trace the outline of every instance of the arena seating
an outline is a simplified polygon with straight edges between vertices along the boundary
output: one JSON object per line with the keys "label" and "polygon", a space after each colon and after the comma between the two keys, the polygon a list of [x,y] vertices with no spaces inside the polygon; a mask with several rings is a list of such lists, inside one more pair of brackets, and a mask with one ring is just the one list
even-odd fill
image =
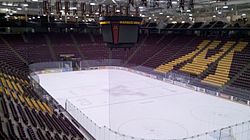
{"label": "arena seating", "polygon": [[179,53],[183,53],[183,51],[185,51],[189,52],[190,50],[185,48],[189,48],[192,50],[196,43],[200,41],[200,40],[192,36],[183,37],[181,36],[174,35],[170,35],[160,44],[158,45],[162,47],[162,49],[156,53],[146,61],[143,65],[149,67],[155,68],[167,61],[169,59],[173,58],[174,56],[179,57],[177,56]]}
{"label": "arena seating", "polygon": [[12,67],[5,68],[7,67],[1,65],[0,70],[1,71],[0,76],[0,100],[3,113],[0,113],[1,121],[0,137],[4,140],[11,139],[41,139],[45,137],[51,137],[51,139],[85,139],[85,138],[66,116],[61,113],[57,113],[52,106],[48,103],[42,100],[35,92],[29,82],[29,78],[24,75],[19,75],[10,71],[10,69],[15,69]]}
{"label": "arena seating", "polygon": [[206,47],[206,46],[209,42],[208,40],[204,40],[203,42],[198,45],[196,49],[189,53],[184,53],[184,55],[179,57],[178,58],[171,61],[165,64],[159,66],[154,70],[158,72],[166,73],[174,69],[174,65],[175,66],[183,62],[188,61],[188,60],[193,58],[197,53],[205,47]]}
{"label": "arena seating", "polygon": [[117,49],[109,50],[102,41],[101,35],[81,33],[67,33],[63,34],[53,33],[30,33],[28,34],[8,34],[0,36],[0,103],[2,111],[0,115],[0,139],[85,139],[75,124],[64,113],[58,112],[56,107],[42,98],[34,90],[31,84],[28,75],[28,64],[39,62],[56,61],[60,60],[60,55],[65,54],[72,54],[76,57],[81,57],[86,60],[107,59],[118,59],[125,63],[127,62],[126,66],[132,64],[140,66],[150,67],[160,74],[175,71],[193,76],[198,80],[199,84],[203,84],[209,87],[217,86],[221,93],[244,99],[250,100],[250,54],[250,44],[248,40],[224,39],[202,38],[202,37],[178,35],[174,34],[152,34],[142,35],[136,47],[129,49]]}
{"label": "arena seating", "polygon": [[234,53],[236,52],[240,52],[246,47],[247,43],[245,42],[240,42],[231,50],[218,62],[216,70],[214,74],[209,74],[202,82],[208,83],[213,85],[222,86],[230,80],[229,73],[230,75],[230,70],[233,58]]}

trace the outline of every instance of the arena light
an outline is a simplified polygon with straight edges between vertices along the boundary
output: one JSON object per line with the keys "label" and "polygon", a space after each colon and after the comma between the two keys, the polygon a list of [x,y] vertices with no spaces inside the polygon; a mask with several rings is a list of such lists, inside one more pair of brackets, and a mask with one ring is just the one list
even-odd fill
{"label": "arena light", "polygon": [[38,0],[32,0],[32,2],[38,2]]}
{"label": "arena light", "polygon": [[244,14],[243,12],[242,16],[246,16],[245,12]]}
{"label": "arena light", "polygon": [[7,6],[13,6],[13,3],[8,3]]}
{"label": "arena light", "polygon": [[91,2],[90,5],[93,6],[97,4],[95,2]]}
{"label": "arena light", "polygon": [[186,23],[184,22],[186,21],[181,21],[182,24]]}
{"label": "arena light", "polygon": [[172,4],[177,4],[177,1],[172,1]]}
{"label": "arena light", "polygon": [[118,10],[117,8],[116,12],[120,12],[119,8]]}
{"label": "arena light", "polygon": [[164,13],[162,12],[158,13],[161,15]]}
{"label": "arena light", "polygon": [[224,5],[223,8],[224,9],[228,9],[228,5]]}
{"label": "arena light", "polygon": [[218,11],[218,14],[222,14],[222,12],[220,11]]}
{"label": "arena light", "polygon": [[189,14],[189,17],[192,17],[193,15],[194,14]]}
{"label": "arena light", "polygon": [[21,6],[25,7],[28,7],[28,4],[24,4]]}
{"label": "arena light", "polygon": [[40,16],[37,16],[38,19],[40,19]]}
{"label": "arena light", "polygon": [[68,9],[73,10],[77,10],[77,7],[71,7]]}
{"label": "arena light", "polygon": [[170,23],[176,24],[177,22],[178,21],[173,21]]}
{"label": "arena light", "polygon": [[15,9],[19,10],[17,11],[21,11],[23,9],[19,7]]}
{"label": "arena light", "polygon": [[189,9],[187,9],[186,12],[191,12],[191,10]]}
{"label": "arena light", "polygon": [[208,3],[213,4],[211,3],[216,3],[218,1],[213,0],[215,1],[211,1]]}
{"label": "arena light", "polygon": [[217,17],[215,16],[217,15],[213,15],[213,18]]}
{"label": "arena light", "polygon": [[171,16],[166,16],[168,18]]}

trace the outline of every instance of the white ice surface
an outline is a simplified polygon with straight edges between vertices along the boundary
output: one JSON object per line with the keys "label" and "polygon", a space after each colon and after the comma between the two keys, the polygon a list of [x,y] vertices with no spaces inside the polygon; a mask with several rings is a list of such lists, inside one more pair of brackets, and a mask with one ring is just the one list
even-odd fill
{"label": "white ice surface", "polygon": [[88,71],[83,71],[59,73],[41,74],[39,76],[41,85],[63,106],[64,106],[66,98],[100,126],[107,126],[114,130],[124,134],[137,137],[161,139],[166,138],[182,138],[210,131],[245,121],[250,120],[250,107],[236,103],[223,99],[184,88],[146,77],[129,72],[120,70],[92,70]]}

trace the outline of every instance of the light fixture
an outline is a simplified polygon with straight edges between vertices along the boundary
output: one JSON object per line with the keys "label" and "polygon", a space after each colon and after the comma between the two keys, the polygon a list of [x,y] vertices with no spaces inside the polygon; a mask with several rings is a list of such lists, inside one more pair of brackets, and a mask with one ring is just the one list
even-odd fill
{"label": "light fixture", "polygon": [[158,13],[161,15],[164,13],[162,12]]}
{"label": "light fixture", "polygon": [[40,16],[37,16],[38,19],[40,19]]}
{"label": "light fixture", "polygon": [[77,7],[71,7],[68,9],[73,10],[77,10]]}
{"label": "light fixture", "polygon": [[172,4],[177,4],[177,1],[172,1]]}
{"label": "light fixture", "polygon": [[217,17],[215,16],[217,15],[213,15],[213,18]]}
{"label": "light fixture", "polygon": [[23,4],[24,7],[28,7],[28,4]]}
{"label": "light fixture", "polygon": [[185,22],[186,21],[182,21],[180,22],[184,24]]}
{"label": "light fixture", "polygon": [[20,11],[21,10],[23,9],[19,7],[17,8],[16,9]]}
{"label": "light fixture", "polygon": [[13,6],[13,3],[8,3],[7,6]]}
{"label": "light fixture", "polygon": [[228,7],[228,5],[224,5],[223,8],[223,9],[227,9]]}

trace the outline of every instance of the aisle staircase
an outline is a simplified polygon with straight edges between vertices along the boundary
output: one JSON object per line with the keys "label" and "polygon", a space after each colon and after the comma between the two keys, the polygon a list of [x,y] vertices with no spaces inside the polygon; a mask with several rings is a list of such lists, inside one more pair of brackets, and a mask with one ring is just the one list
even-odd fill
{"label": "aisle staircase", "polygon": [[49,49],[49,51],[53,60],[56,61],[56,56],[54,51],[53,48],[50,38],[46,35],[44,35],[47,45]]}

